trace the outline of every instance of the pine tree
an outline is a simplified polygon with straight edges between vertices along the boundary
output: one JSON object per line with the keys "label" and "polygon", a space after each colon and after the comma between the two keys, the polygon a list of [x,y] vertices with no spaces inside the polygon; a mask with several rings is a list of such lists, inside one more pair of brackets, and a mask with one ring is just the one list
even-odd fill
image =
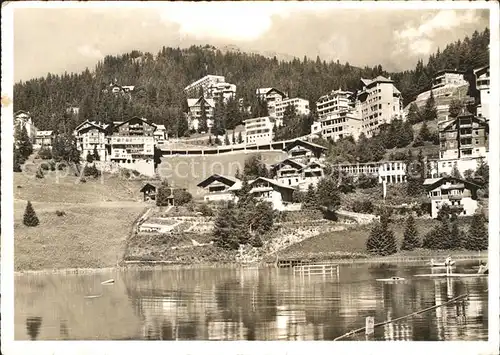
{"label": "pine tree", "polygon": [[462,240],[462,234],[460,230],[459,231],[458,222],[456,221],[452,223],[451,233],[450,242],[450,249],[460,249],[462,245],[463,241]]}
{"label": "pine tree", "polygon": [[369,236],[366,243],[366,247],[368,252],[379,255],[384,256],[391,255],[397,252],[396,242],[393,231],[389,229],[387,223],[377,222],[372,228]]}
{"label": "pine tree", "polygon": [[420,129],[419,133],[419,137],[424,141],[430,141],[431,134],[430,133],[427,123],[424,121]]}
{"label": "pine tree", "polygon": [[426,102],[422,116],[423,116],[424,121],[432,121],[437,119],[437,108],[436,108],[434,96],[432,90],[429,97]]}
{"label": "pine tree", "polygon": [[422,118],[419,111],[418,106],[414,103],[412,103],[409,108],[407,119],[410,124],[414,124],[418,123],[422,121]]}
{"label": "pine tree", "polygon": [[226,249],[235,250],[239,248],[238,234],[239,232],[239,226],[237,222],[233,206],[229,205],[220,209],[214,224],[213,235],[213,239],[215,246]]}
{"label": "pine tree", "polygon": [[449,116],[453,118],[457,117],[460,113],[464,107],[464,103],[461,100],[457,99],[452,99],[449,105]]}
{"label": "pine tree", "polygon": [[238,143],[240,144],[244,142],[243,139],[241,131],[238,133]]}
{"label": "pine tree", "polygon": [[21,164],[24,163],[24,160],[14,143],[13,150],[13,171],[16,172],[20,172],[22,171]]}
{"label": "pine tree", "polygon": [[212,136],[210,133],[208,141],[208,145],[213,145]]}
{"label": "pine tree", "polygon": [[420,247],[420,242],[417,229],[416,228],[415,221],[412,215],[409,215],[406,221],[406,226],[405,228],[401,250],[412,250]]}
{"label": "pine tree", "polygon": [[224,144],[226,145],[230,145],[229,136],[228,138],[227,132],[224,138]]}
{"label": "pine tree", "polygon": [[208,119],[206,111],[206,104],[205,99],[201,99],[200,108],[201,112],[199,120],[199,125],[198,129],[199,133],[206,132],[204,133],[208,132]]}
{"label": "pine tree", "polygon": [[18,125],[15,133],[15,142],[17,146],[19,152],[21,156],[25,159],[27,159],[33,152],[33,147],[29,137],[25,126],[22,126],[20,129]]}
{"label": "pine tree", "polygon": [[316,188],[317,192],[316,194],[317,198],[317,202],[318,206],[321,206],[329,211],[333,211],[337,210],[340,206],[340,198],[339,191],[337,187],[337,181],[330,176],[322,178],[318,183]]}
{"label": "pine tree", "polygon": [[233,129],[232,136],[232,144],[236,144],[237,143],[235,133],[235,132]]}
{"label": "pine tree", "polygon": [[312,210],[317,209],[318,205],[317,200],[317,194],[315,189],[313,185],[309,183],[308,189],[304,197],[304,200],[302,205],[304,210]]}
{"label": "pine tree", "polygon": [[24,214],[23,220],[23,224],[26,226],[30,227],[34,227],[39,225],[39,220],[30,201],[28,201]]}
{"label": "pine tree", "polygon": [[480,213],[478,212],[473,215],[472,220],[470,224],[468,232],[465,236],[463,246],[468,250],[475,250],[479,251],[488,249],[488,230],[485,224],[485,217]]}
{"label": "pine tree", "polygon": [[177,125],[177,135],[178,137],[182,137],[185,136],[189,129],[189,126],[187,118],[185,114],[180,114],[178,118]]}
{"label": "pine tree", "polygon": [[159,206],[167,206],[168,204],[169,197],[172,195],[172,191],[170,187],[169,186],[168,182],[165,178],[161,183],[156,192],[156,205]]}

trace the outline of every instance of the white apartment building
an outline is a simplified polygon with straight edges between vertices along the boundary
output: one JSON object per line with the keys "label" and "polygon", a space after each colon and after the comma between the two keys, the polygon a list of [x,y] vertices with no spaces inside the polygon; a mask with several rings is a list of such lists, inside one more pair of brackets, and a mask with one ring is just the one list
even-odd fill
{"label": "white apartment building", "polygon": [[271,117],[266,116],[266,117],[251,118],[242,122],[245,124],[245,143],[248,145],[260,144],[264,144],[271,143],[273,138],[273,130],[274,124],[270,118]]}
{"label": "white apartment building", "polygon": [[25,127],[29,138],[32,143],[36,142],[35,141],[37,129],[34,125],[32,117],[30,113],[29,112],[20,110],[21,111],[17,111],[14,115],[14,124],[20,129],[22,129],[22,127]]}
{"label": "white apartment building", "polygon": [[153,134],[156,143],[159,144],[163,144],[165,141],[167,137],[167,132],[165,126],[161,124],[155,124],[156,128],[156,129]]}
{"label": "white apartment building", "polygon": [[54,134],[52,130],[47,130],[49,131],[37,131],[35,141],[33,145],[36,148],[52,148],[52,144],[54,136]]}
{"label": "white apartment building", "polygon": [[[323,116],[319,122],[319,132],[323,138],[337,140],[347,136],[353,136],[354,140],[358,138],[361,132],[362,122],[356,111],[347,109],[346,110],[333,112]],[[318,131],[317,125],[316,121],[311,128],[311,132],[314,133],[313,130]]]}
{"label": "white apartment building", "polygon": [[202,110],[202,106],[204,106],[205,114],[207,118],[207,126],[210,128],[213,124],[213,118],[215,103],[213,99],[209,99],[201,97],[197,99],[188,99],[188,105],[189,109],[188,116],[188,123],[190,129],[198,130],[200,123],[199,121],[201,117]]}
{"label": "white apartment building", "polygon": [[434,89],[446,86],[458,86],[467,85],[468,83],[464,78],[464,72],[456,70],[441,70],[436,73],[432,81],[432,89]]}
{"label": "white apartment building", "polygon": [[431,171],[430,175],[435,178],[445,176],[451,176],[455,166],[463,177],[466,171],[476,171],[482,159],[486,164],[488,160],[488,153],[483,157],[479,157],[463,158],[459,159],[455,158],[443,159],[437,159],[429,160],[430,167]]}
{"label": "white apartment building", "polygon": [[273,88],[258,88],[256,91],[256,95],[259,100],[265,100],[267,104],[269,116],[275,118],[276,118],[276,105],[287,97],[284,93],[277,89]]}
{"label": "white apartment building", "polygon": [[113,133],[109,138],[109,156],[107,160],[111,162],[116,163],[125,168],[139,171],[142,175],[154,176],[154,156],[155,142],[154,133],[156,126],[142,118],[134,117],[121,123],[113,128]]}
{"label": "white apartment building", "polygon": [[85,160],[88,154],[94,154],[94,150],[96,150],[99,156],[99,161],[105,161],[107,156],[106,146],[107,144],[107,129],[108,125],[103,124],[99,122],[86,120],[75,128],[74,135],[76,138],[78,151],[80,151],[82,160]]}
{"label": "white apartment building", "polygon": [[298,98],[291,98],[289,99],[285,99],[276,103],[275,108],[275,113],[276,123],[279,127],[283,124],[283,120],[285,109],[286,111],[287,106],[291,105],[295,107],[296,113],[298,115],[308,115],[310,112],[309,101],[304,99]]}
{"label": "white apartment building", "polygon": [[223,76],[211,75],[207,75],[202,78],[192,83],[185,87],[184,91],[188,97],[199,97],[200,89],[203,89],[204,95],[208,94],[209,88],[219,83],[225,83],[225,77]]}
{"label": "white apartment building", "polygon": [[221,83],[217,83],[210,86],[207,91],[206,97],[212,99],[216,101],[221,97],[222,97],[223,101],[226,102],[230,99],[235,97],[236,93],[236,85],[228,83],[223,82]]}
{"label": "white apartment building", "polygon": [[478,116],[486,118],[488,121],[490,118],[490,112],[489,108],[490,104],[490,73],[489,66],[485,67],[474,70],[476,77],[476,87],[480,92],[480,103],[477,108],[477,112]]}
{"label": "white apartment building", "polygon": [[349,91],[344,91],[341,89],[335,90],[328,94],[322,96],[317,100],[316,106],[319,118],[321,119],[332,114],[342,111],[353,109],[355,108],[353,97],[353,93]]}
{"label": "white apartment building", "polygon": [[358,114],[362,121],[361,130],[368,138],[379,132],[379,126],[385,123],[389,123],[394,119],[403,119],[403,114],[402,99],[400,91],[394,85],[393,81],[382,76],[379,76],[372,80],[368,79],[360,79],[363,87],[357,96],[356,107]]}

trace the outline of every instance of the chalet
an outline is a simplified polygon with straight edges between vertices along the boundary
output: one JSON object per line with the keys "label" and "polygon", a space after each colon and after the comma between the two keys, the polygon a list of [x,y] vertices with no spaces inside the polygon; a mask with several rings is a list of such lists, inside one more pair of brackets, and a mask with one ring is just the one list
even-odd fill
{"label": "chalet", "polygon": [[[155,201],[158,190],[161,184],[161,182],[147,182],[140,190],[141,193],[143,193],[143,200],[146,201]],[[170,189],[170,194],[167,198],[167,204],[173,206],[174,204],[173,188]]]}
{"label": "chalet", "polygon": [[204,199],[206,201],[230,201],[234,200],[234,193],[235,189],[229,190],[232,186],[241,188],[241,181],[234,177],[223,175],[213,174],[198,184],[197,186],[204,189],[206,192]]}
{"label": "chalet", "polygon": [[212,127],[213,123],[213,117],[215,105],[215,101],[213,99],[209,99],[202,97],[197,98],[199,99],[187,99],[188,103],[189,110],[188,115],[188,120],[189,128],[194,130],[198,130],[200,126],[200,120],[202,116],[202,111],[204,111],[207,119],[207,126],[208,128]]}
{"label": "chalet", "polygon": [[167,136],[166,131],[165,125],[160,124],[156,124],[156,129],[153,134],[154,138],[156,143],[161,144],[163,144]]}
{"label": "chalet", "polygon": [[324,177],[324,173],[325,165],[317,161],[310,161],[306,166],[301,169],[301,178],[302,180],[300,186],[300,190],[306,190],[311,185],[316,186],[319,181]]}
{"label": "chalet", "polygon": [[41,147],[50,148],[52,147],[52,143],[53,141],[54,135],[53,131],[49,130],[51,131],[37,131],[36,134],[35,142],[34,147],[41,148]]}
{"label": "chalet", "polygon": [[441,207],[445,204],[449,205],[457,215],[470,215],[474,214],[478,206],[477,195],[477,191],[480,187],[480,186],[462,179],[450,177],[442,177],[438,178],[427,179],[423,182],[431,202],[431,217],[436,218]]}
{"label": "chalet", "polygon": [[251,188],[250,193],[260,200],[270,202],[275,210],[283,211],[293,209],[294,206],[293,201],[293,192],[296,190],[292,187],[284,185],[274,180],[262,177],[260,177],[249,183]]}
{"label": "chalet", "polygon": [[76,127],[74,132],[77,142],[77,147],[81,154],[82,159],[86,158],[88,154],[92,155],[97,151],[99,161],[105,161],[106,157],[107,131],[108,125],[99,122],[86,120]]}
{"label": "chalet", "polygon": [[296,159],[300,160],[304,163],[308,162],[314,158],[319,159],[327,149],[326,147],[299,139],[296,139],[286,145],[285,150],[287,152],[290,159]]}
{"label": "chalet", "polygon": [[273,88],[257,88],[256,91],[256,95],[258,99],[266,102],[267,104],[268,112],[270,117],[276,118],[276,108],[277,104],[288,97],[284,93],[277,89]]}
{"label": "chalet", "polygon": [[276,180],[281,184],[288,186],[298,186],[302,179],[301,170],[306,167],[306,165],[298,161],[288,158],[279,163],[272,166],[271,168],[274,174]]}

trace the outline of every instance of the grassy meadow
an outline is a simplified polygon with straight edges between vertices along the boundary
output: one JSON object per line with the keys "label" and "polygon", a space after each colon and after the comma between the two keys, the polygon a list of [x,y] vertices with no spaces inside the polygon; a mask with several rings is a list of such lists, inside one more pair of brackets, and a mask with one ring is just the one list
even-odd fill
{"label": "grassy meadow", "polygon": [[[146,206],[140,199],[139,189],[141,185],[141,181],[128,181],[104,174],[102,179],[87,178],[87,183],[76,183],[76,176],[56,176],[55,172],[46,172],[44,179],[38,179],[25,173],[14,173],[14,261],[16,270],[33,270],[59,268],[78,268],[114,266],[122,258],[126,239],[136,218],[140,215]],[[31,201],[40,223],[37,227],[26,227],[23,223],[23,216],[28,200]],[[56,211],[65,212],[62,216],[57,216]]]}

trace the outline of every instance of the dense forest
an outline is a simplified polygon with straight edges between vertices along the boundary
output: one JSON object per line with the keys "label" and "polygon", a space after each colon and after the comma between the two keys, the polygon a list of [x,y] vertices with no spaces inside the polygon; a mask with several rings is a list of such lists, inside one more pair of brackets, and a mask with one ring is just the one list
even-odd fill
{"label": "dense forest", "polygon": [[[277,87],[290,95],[309,99],[313,110],[315,101],[322,95],[334,89],[342,88],[357,91],[361,77],[370,78],[380,75],[390,76],[402,93],[405,105],[414,100],[419,93],[430,88],[431,79],[434,73],[442,69],[457,69],[466,71],[468,80],[473,84],[473,68],[487,65],[489,60],[489,28],[481,32],[474,32],[471,37],[451,44],[431,55],[426,64],[420,59],[414,69],[397,73],[389,73],[380,66],[360,68],[354,67],[348,63],[327,62],[318,57],[314,60],[306,57],[301,60],[283,61],[254,54],[231,52],[224,53],[211,46],[195,46],[185,49],[163,47],[157,55],[137,51],[117,56],[107,56],[97,64],[94,71],[88,69],[79,74],[48,75],[42,78],[16,83],[14,87],[14,110],[24,110],[32,112],[36,127],[42,130],[70,130],[85,119],[108,121],[122,120],[135,115],[143,116],[157,123],[165,124],[171,134],[178,132],[179,120],[186,108],[186,99],[182,91],[185,86],[207,74],[225,75],[226,81],[237,85],[237,97],[242,98],[245,106],[257,107],[255,100],[255,89],[259,87]],[[121,85],[132,85],[136,87],[131,95],[115,95],[103,91],[110,83],[115,81]],[[72,106],[81,108],[78,115],[67,114],[66,109]],[[472,96],[478,96],[472,84]]]}

